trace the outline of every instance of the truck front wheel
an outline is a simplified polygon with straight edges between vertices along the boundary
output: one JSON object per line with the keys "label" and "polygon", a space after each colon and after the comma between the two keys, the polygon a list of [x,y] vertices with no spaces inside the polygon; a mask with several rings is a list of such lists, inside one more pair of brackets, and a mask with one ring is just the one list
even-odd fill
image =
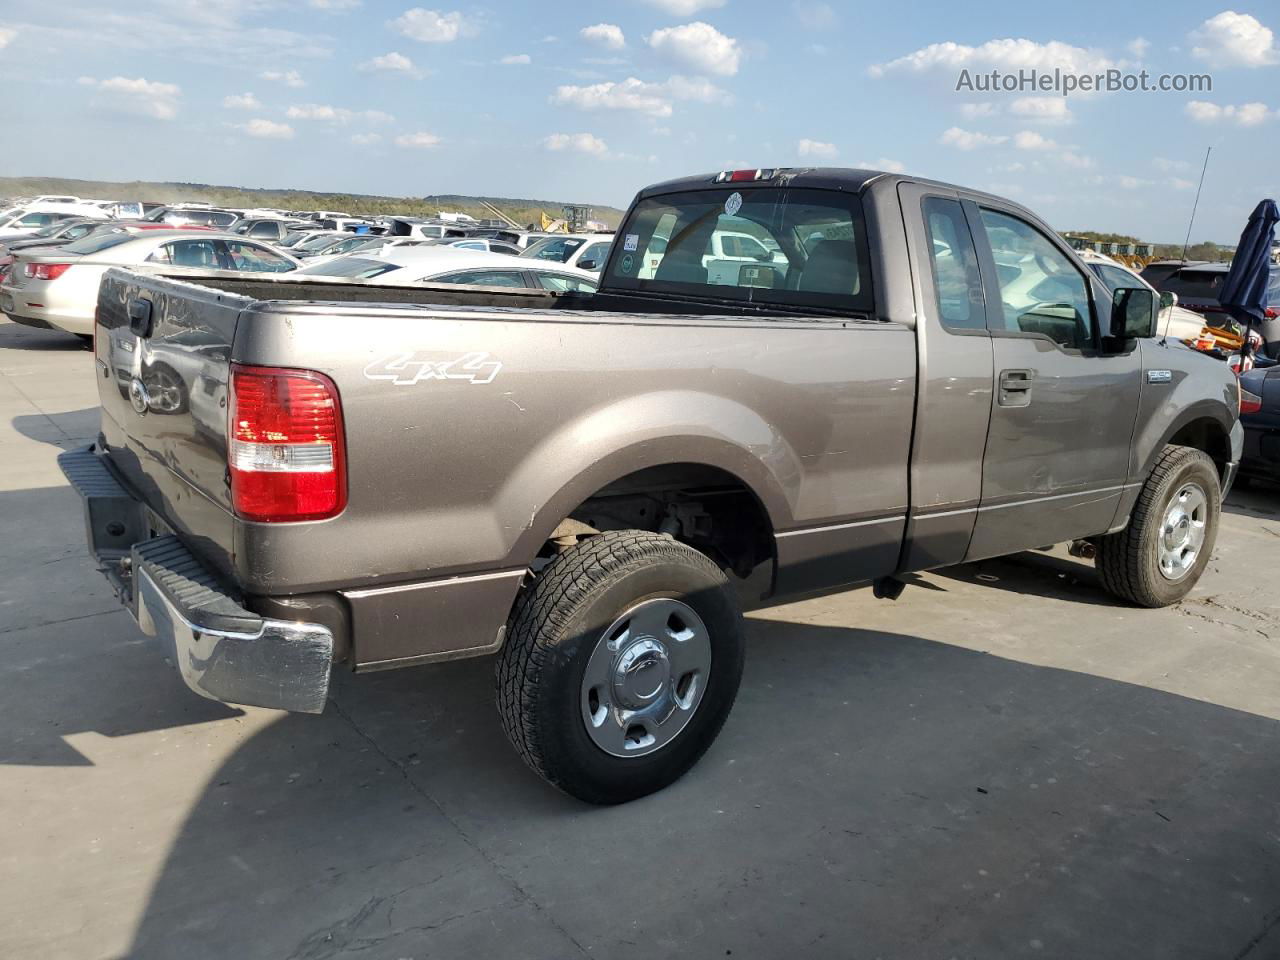
{"label": "truck front wheel", "polygon": [[555,786],[587,803],[622,803],[664,788],[691,768],[715,739],[736,698],[743,665],[744,639],[742,616],[731,586],[720,568],[703,554],[666,536],[639,530],[607,532],[590,538],[557,556],[518,600],[496,668],[498,706],[507,735],[527,765]]}
{"label": "truck front wheel", "polygon": [[1165,448],[1145,484],[1124,530],[1097,539],[1095,562],[1107,591],[1141,607],[1163,607],[1179,601],[1194,587],[1208,563],[1215,543],[1221,509],[1220,477],[1212,460],[1199,449],[1172,445]]}

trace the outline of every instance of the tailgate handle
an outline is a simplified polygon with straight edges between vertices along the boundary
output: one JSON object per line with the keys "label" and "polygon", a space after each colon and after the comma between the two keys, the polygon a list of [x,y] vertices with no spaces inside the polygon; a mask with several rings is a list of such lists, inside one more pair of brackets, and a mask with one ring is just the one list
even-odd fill
{"label": "tailgate handle", "polygon": [[151,301],[140,298],[136,298],[129,301],[128,306],[129,324],[130,330],[136,337],[147,338],[151,336],[153,324],[153,305]]}

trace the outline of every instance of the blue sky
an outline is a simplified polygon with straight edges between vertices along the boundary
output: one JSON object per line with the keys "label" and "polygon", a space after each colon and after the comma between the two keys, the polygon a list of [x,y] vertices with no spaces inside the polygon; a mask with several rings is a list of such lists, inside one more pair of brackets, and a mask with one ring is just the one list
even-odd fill
{"label": "blue sky", "polygon": [[[623,204],[645,183],[694,172],[758,165],[870,165],[943,179],[1008,195],[1033,207],[1058,227],[1115,230],[1161,241],[1182,238],[1206,146],[1214,147],[1193,238],[1233,242],[1256,201],[1280,192],[1280,12],[1273,5],[1165,2],[1154,15],[1138,5],[1088,2],[996,5],[823,3],[816,0],[561,0],[415,7],[402,0],[0,0],[0,79],[6,88],[3,173],[113,179],[154,179],[406,195],[465,193]],[[1212,92],[1050,95],[956,92],[957,76],[1021,66],[1089,72],[1109,68],[1212,75]]]}

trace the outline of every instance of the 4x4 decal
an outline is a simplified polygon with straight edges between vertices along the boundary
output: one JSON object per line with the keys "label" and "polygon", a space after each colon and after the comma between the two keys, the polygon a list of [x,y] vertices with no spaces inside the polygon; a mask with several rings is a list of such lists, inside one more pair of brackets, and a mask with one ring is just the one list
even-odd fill
{"label": "4x4 decal", "polygon": [[371,362],[364,370],[364,376],[370,380],[389,380],[395,385],[411,385],[430,380],[463,380],[475,385],[490,384],[502,369],[502,363],[494,359],[486,352],[471,352],[452,359],[435,359],[419,358],[416,353],[395,353]]}

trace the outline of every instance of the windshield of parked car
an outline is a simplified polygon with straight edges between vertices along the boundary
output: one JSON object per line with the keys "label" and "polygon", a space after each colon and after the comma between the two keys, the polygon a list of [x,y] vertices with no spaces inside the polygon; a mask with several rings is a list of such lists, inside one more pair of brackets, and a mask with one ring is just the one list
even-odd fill
{"label": "windshield of parked car", "polygon": [[44,238],[53,237],[60,234],[69,228],[65,221],[58,221],[48,225],[33,233],[33,238]]}
{"label": "windshield of parked car", "polygon": [[1164,282],[1163,289],[1176,293],[1181,297],[1216,299],[1223,281],[1227,275],[1225,271],[1209,271],[1184,269]]}
{"label": "windshield of parked car", "polygon": [[302,241],[296,244],[294,249],[300,252],[309,252],[316,251],[340,242],[342,238],[329,235],[319,235],[307,240]]}
{"label": "windshield of parked car", "polygon": [[367,279],[400,269],[400,265],[366,257],[349,256],[322,264],[318,264],[298,270],[295,275],[322,276],[349,279]]}
{"label": "windshield of parked car", "polygon": [[61,248],[63,252],[79,255],[93,254],[128,242],[136,238],[132,234],[125,232],[109,232],[100,234],[96,233],[88,235]]}
{"label": "windshield of parked car", "polygon": [[870,312],[872,300],[866,232],[859,198],[831,191],[767,187],[738,190],[728,187],[649,197],[639,202],[613,242],[622,246],[610,259],[606,285],[614,289]]}
{"label": "windshield of parked car", "polygon": [[561,263],[567,262],[572,256],[574,252],[586,242],[582,238],[562,237],[548,237],[528,247],[520,256],[526,258]]}

